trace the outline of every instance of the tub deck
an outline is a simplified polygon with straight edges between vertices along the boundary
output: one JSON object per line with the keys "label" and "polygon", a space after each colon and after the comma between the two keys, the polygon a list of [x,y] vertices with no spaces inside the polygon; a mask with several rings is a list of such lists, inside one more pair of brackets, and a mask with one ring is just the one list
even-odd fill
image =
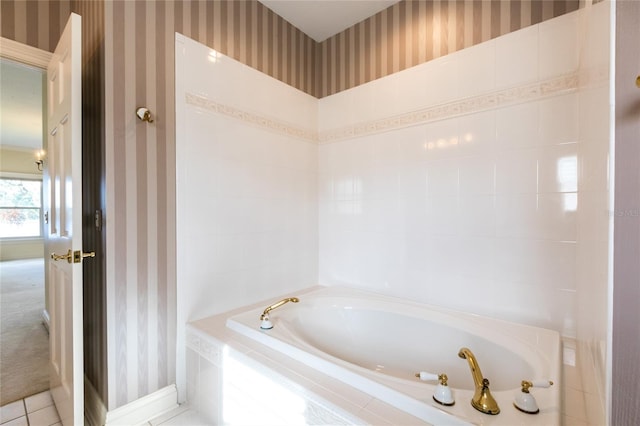
{"label": "tub deck", "polygon": [[[311,356],[298,348],[299,354],[277,331],[278,310],[271,314],[276,328],[267,332],[259,330],[259,313],[275,299],[269,301],[191,323],[187,327],[187,360],[191,370],[188,374],[188,394],[196,395],[197,405],[209,411],[208,416],[212,421],[221,422],[225,411],[225,393],[235,386],[224,382],[206,383],[202,372],[217,369],[220,376],[230,378],[235,374],[228,372],[228,367],[242,365],[257,375],[254,381],[275,383],[282,387],[270,393],[297,396],[296,402],[305,406],[304,412],[319,416],[311,421],[335,424],[434,424],[547,425],[560,424],[560,377],[553,377],[556,387],[549,389],[533,390],[542,412],[537,415],[527,415],[515,409],[512,404],[516,388],[493,393],[501,408],[501,413],[496,416],[482,414],[471,407],[470,402],[473,390],[453,389],[456,403],[453,407],[444,407],[434,402],[431,397],[434,385],[420,382],[400,383],[396,379],[362,374],[361,368],[349,368],[349,363],[329,362],[316,354]],[[305,294],[323,291],[322,286],[296,293],[303,300]],[[276,417],[286,411],[276,409],[272,414]],[[551,370],[560,376],[559,364]],[[281,307],[282,313],[288,308]]]}

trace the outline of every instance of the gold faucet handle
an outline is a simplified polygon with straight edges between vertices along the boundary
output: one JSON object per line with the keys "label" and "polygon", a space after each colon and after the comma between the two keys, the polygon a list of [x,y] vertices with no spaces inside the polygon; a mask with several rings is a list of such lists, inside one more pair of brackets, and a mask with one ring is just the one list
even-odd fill
{"label": "gold faucet handle", "polygon": [[289,302],[298,303],[299,299],[296,297],[289,297],[291,298],[286,298],[279,301],[267,307],[263,312],[260,317],[261,322],[262,321],[268,321],[268,316],[269,312]]}
{"label": "gold faucet handle", "polygon": [[553,381],[547,380],[536,380],[532,381],[522,380],[521,385],[522,389],[521,390],[525,393],[529,393],[529,389],[532,387],[536,387],[547,388],[553,385]]}
{"label": "gold faucet handle", "polygon": [[448,376],[444,373],[437,374],[421,371],[423,372],[415,373],[415,377],[419,378],[423,381],[438,381],[440,385],[447,386]]}

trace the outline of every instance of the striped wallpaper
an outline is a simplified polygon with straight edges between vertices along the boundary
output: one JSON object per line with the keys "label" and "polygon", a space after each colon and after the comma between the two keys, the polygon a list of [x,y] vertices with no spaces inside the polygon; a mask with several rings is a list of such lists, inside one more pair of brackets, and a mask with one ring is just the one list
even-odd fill
{"label": "striped wallpaper", "polygon": [[1,0],[0,5],[0,33],[3,37],[47,51],[53,52],[61,33],[65,26],[72,8],[73,0],[52,0],[48,1],[20,0]]}
{"label": "striped wallpaper", "polygon": [[[114,0],[105,2],[106,183],[107,211],[107,299],[115,301],[108,306],[109,385],[108,390],[108,409],[116,408],[175,382],[176,290],[175,171],[174,32],[179,32],[306,92],[313,91],[315,78],[314,41],[255,0],[246,1],[131,1]],[[145,106],[151,110],[155,122],[148,125],[134,118],[137,106]]]}
{"label": "striped wallpaper", "polygon": [[[85,354],[88,374],[109,411],[175,382],[175,306],[176,290],[175,169],[174,36],[175,30],[316,97],[323,97],[581,7],[585,0],[537,1],[405,0],[323,42],[317,43],[255,0],[175,0],[41,1],[4,0],[0,1],[0,35],[51,52],[71,10],[84,14],[84,84],[92,88],[84,99],[86,161],[92,168],[93,178],[89,179],[85,216],[90,227],[95,209],[104,209],[105,229],[84,242],[106,247],[99,268],[85,277],[96,286],[86,293],[89,335]],[[136,107],[144,105],[152,111],[155,122],[147,125],[134,118]]]}
{"label": "striped wallpaper", "polygon": [[94,218],[96,210],[106,212],[106,201],[103,190],[105,169],[104,164],[105,131],[104,112],[104,0],[94,0],[90,2],[74,2],[71,9],[82,16],[82,64],[83,176],[83,215],[85,219],[83,229],[83,245],[86,251],[96,251],[96,258],[84,263],[83,269],[84,291],[83,295],[85,332],[84,337],[84,374],[102,399],[106,401],[107,391],[107,353],[106,288],[105,253],[106,235],[104,227],[96,227]]}
{"label": "striped wallpaper", "polygon": [[482,0],[434,0],[430,1],[404,0],[330,38],[317,45],[316,55],[319,68],[314,96],[321,98],[480,43],[508,33],[578,9],[580,0],[549,1],[545,0]]}

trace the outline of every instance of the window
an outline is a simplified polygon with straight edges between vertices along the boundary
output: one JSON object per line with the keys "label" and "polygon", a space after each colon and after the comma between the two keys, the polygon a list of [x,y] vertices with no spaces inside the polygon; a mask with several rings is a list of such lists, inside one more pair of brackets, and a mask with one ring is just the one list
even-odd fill
{"label": "window", "polygon": [[42,183],[40,180],[15,179],[0,178],[0,238],[12,238],[41,237]]}

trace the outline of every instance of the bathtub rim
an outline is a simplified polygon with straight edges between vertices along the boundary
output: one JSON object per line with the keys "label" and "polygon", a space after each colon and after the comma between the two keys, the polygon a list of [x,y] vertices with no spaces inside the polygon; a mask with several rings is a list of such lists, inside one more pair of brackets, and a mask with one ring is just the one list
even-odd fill
{"label": "bathtub rim", "polygon": [[[561,347],[560,334],[556,331],[486,316],[461,311],[440,306],[411,301],[401,298],[358,288],[339,286],[314,286],[302,290],[285,294],[281,297],[301,296],[319,292],[344,292],[351,296],[365,294],[375,298],[389,299],[404,303],[409,303],[429,308],[440,312],[467,315],[472,318],[483,318],[499,324],[504,324],[519,328],[533,330],[545,330],[556,337],[554,350],[557,355],[557,362],[551,362],[550,368],[557,373],[554,382],[556,386],[547,390],[554,400],[552,409],[544,414],[546,419],[553,419],[554,424],[561,424],[561,399],[563,382],[561,364]],[[455,414],[457,420],[483,424],[511,424],[514,420],[512,414],[508,416],[502,415],[507,411],[517,411],[512,405],[512,390],[497,391],[493,394],[503,400],[500,404],[504,412],[498,416],[489,416],[496,419],[509,417],[510,420],[494,422],[485,415],[474,410],[464,400],[471,397],[473,392],[462,390],[460,395],[456,399],[456,406],[466,406],[465,415]],[[224,314],[226,324],[228,318],[253,311],[261,312],[261,308],[279,300],[278,296],[262,302],[229,311]],[[435,384],[424,383],[425,389],[429,389],[426,394],[430,395]],[[250,328],[260,335],[258,315],[256,315],[256,328]],[[261,346],[272,347],[271,343],[258,342]],[[283,354],[299,362],[301,361],[287,353]],[[432,407],[442,411],[441,407],[433,403]],[[530,418],[540,418],[543,416],[536,416],[524,415]],[[244,333],[240,333],[246,338],[255,341]],[[228,328],[234,334],[239,332]],[[431,399],[430,397],[424,402],[429,403]],[[447,415],[452,416],[449,412],[444,411]],[[531,424],[548,424],[531,422]],[[551,397],[543,397],[547,399]]]}

